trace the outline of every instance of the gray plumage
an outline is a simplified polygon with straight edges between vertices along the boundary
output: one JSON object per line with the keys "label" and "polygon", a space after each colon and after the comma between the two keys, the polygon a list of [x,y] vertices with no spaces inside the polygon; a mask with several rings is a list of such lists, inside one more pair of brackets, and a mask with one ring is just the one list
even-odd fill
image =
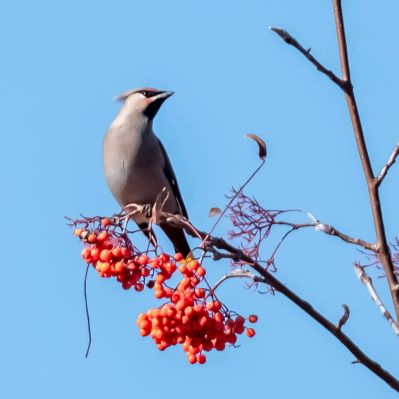
{"label": "gray plumage", "polygon": [[[131,203],[153,205],[159,193],[165,187],[169,194],[164,210],[173,214],[180,214],[187,217],[187,212],[185,208],[173,169],[164,147],[153,131],[153,119],[164,101],[174,93],[150,88],[142,88],[127,91],[116,98],[124,102],[121,109],[109,128],[104,138],[103,149],[104,170],[107,183],[113,195],[122,208]],[[185,257],[190,251],[183,230],[160,225],[171,240],[177,252],[182,252]],[[144,214],[136,214],[133,219],[143,230],[148,228],[148,217]]]}

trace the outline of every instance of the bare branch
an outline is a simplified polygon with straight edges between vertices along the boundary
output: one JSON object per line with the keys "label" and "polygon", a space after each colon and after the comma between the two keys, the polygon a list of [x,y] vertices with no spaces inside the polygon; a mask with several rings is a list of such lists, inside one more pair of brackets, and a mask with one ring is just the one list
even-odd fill
{"label": "bare branch", "polygon": [[387,162],[382,169],[379,175],[376,179],[377,183],[377,186],[379,186],[382,182],[386,175],[388,171],[395,162],[399,154],[399,142],[394,149],[392,153]]}
{"label": "bare branch", "polygon": [[398,284],[398,278],[395,273],[394,266],[389,247],[386,235],[380,200],[377,180],[374,175],[370,160],[369,154],[365,140],[363,129],[351,80],[350,70],[347,47],[341,0],[333,0],[335,19],[342,74],[342,79],[347,83],[345,91],[345,95],[354,133],[362,166],[369,193],[370,201],[377,241],[376,248],[385,272],[394,306],[397,320],[399,319],[399,291],[395,288]]}
{"label": "bare branch", "polygon": [[375,251],[376,249],[374,244],[358,238],[354,238],[338,230],[334,227],[330,225],[318,222],[310,223],[297,224],[286,222],[280,221],[276,221],[275,224],[280,225],[286,225],[291,227],[295,230],[303,228],[312,227],[316,230],[324,233],[328,235],[335,236],[348,243],[360,246],[368,250]]}
{"label": "bare branch", "polygon": [[225,275],[219,280],[218,280],[212,288],[212,291],[214,291],[225,281],[232,278],[246,278],[250,279],[254,282],[259,282],[259,278],[249,271],[241,270],[233,270],[233,271]]}
{"label": "bare branch", "polygon": [[371,298],[375,303],[379,309],[382,314],[388,322],[396,335],[399,335],[399,329],[397,325],[393,319],[390,313],[386,308],[382,302],[380,298],[373,285],[372,280],[365,272],[363,267],[358,264],[355,264],[354,267],[356,274],[359,279],[366,287],[369,293]]}
{"label": "bare branch", "polygon": [[239,249],[234,247],[228,243],[223,238],[213,237],[208,237],[209,243],[219,249],[221,249],[233,254],[247,264],[256,271],[264,278],[264,282],[268,284],[286,297],[295,304],[326,329],[333,335],[354,355],[356,359],[388,384],[394,389],[399,392],[399,382],[394,376],[384,369],[376,362],[369,357],[345,334],[336,326],[323,315],[313,308],[311,304],[301,298],[266,270],[257,262],[245,254]]}
{"label": "bare branch", "polygon": [[373,244],[358,238],[354,238],[345,234],[338,230],[334,227],[330,225],[325,224],[321,224],[319,223],[315,228],[320,231],[324,232],[326,234],[337,237],[346,242],[352,244],[357,245],[369,250],[374,251],[376,250],[375,245]]}
{"label": "bare branch", "polygon": [[220,249],[222,249],[234,254],[240,259],[260,274],[264,278],[264,282],[268,284],[286,297],[304,311],[332,334],[354,355],[357,360],[378,376],[394,389],[399,392],[399,381],[394,376],[384,369],[376,362],[369,357],[345,334],[336,326],[323,315],[313,308],[311,304],[301,298],[266,270],[258,263],[246,255],[239,249],[234,247],[221,238],[213,237],[209,237],[210,243]]}
{"label": "bare branch", "polygon": [[278,35],[288,44],[294,47],[304,55],[317,69],[319,71],[327,76],[336,84],[344,91],[346,83],[342,80],[330,70],[325,67],[310,53],[311,49],[310,48],[306,50],[300,43],[285,30],[275,27],[268,28]]}
{"label": "bare branch", "polygon": [[350,311],[349,307],[345,304],[343,304],[342,307],[344,308],[344,312],[339,321],[337,324],[337,329],[341,330],[341,328],[345,325],[348,320],[350,316]]}

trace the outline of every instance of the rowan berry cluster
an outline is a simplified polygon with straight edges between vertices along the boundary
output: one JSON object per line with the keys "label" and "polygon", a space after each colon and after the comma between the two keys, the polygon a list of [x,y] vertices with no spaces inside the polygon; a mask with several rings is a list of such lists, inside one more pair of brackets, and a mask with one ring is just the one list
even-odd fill
{"label": "rowan berry cluster", "polygon": [[[142,336],[151,335],[159,350],[164,350],[170,346],[181,344],[187,356],[188,361],[192,364],[197,363],[202,364],[206,362],[206,355],[202,352],[208,352],[214,349],[221,351],[225,349],[226,344],[234,345],[237,340],[237,336],[245,331],[248,337],[254,337],[255,329],[246,327],[244,317],[232,313],[216,298],[212,290],[197,287],[204,278],[206,271],[196,259],[181,264],[178,271],[184,276],[175,290],[163,287],[162,273],[158,274],[154,288],[156,297],[167,298],[171,301],[156,309],[151,309],[146,313],[142,313],[138,316],[137,325]],[[257,322],[257,316],[251,315],[247,320],[252,323]],[[175,254],[175,260],[181,260],[181,254]]]}
{"label": "rowan berry cluster", "polygon": [[[171,346],[180,344],[185,352],[190,364],[207,362],[205,353],[212,350],[223,351],[228,344],[236,345],[237,336],[245,332],[248,337],[252,337],[256,334],[254,329],[245,325],[246,321],[254,324],[257,320],[257,315],[250,315],[247,319],[229,310],[217,297],[206,281],[206,270],[198,260],[191,258],[185,259],[178,252],[173,257],[164,253],[150,258],[148,253],[142,253],[134,247],[129,237],[122,229],[120,224],[108,218],[95,218],[74,222],[74,234],[84,242],[85,246],[81,254],[87,264],[92,264],[102,278],[115,277],[125,290],[133,287],[137,291],[142,291],[146,286],[154,291],[156,299],[167,299],[166,303],[155,309],[151,309],[146,313],[142,313],[138,316],[137,325],[142,336],[151,336],[158,348],[162,351]],[[173,287],[169,281],[178,269],[181,280]],[[77,227],[83,224],[82,228]]]}
{"label": "rowan berry cluster", "polygon": [[108,218],[101,219],[101,225],[92,230],[85,228],[78,228],[74,230],[74,234],[84,241],[86,245],[81,254],[87,264],[92,264],[100,276],[105,278],[116,277],[117,281],[121,283],[124,289],[129,289],[133,286],[136,291],[143,291],[146,277],[150,275],[151,271],[148,264],[149,258],[145,255],[140,255],[136,254],[129,240],[121,236],[116,235],[114,230],[107,230],[103,228],[110,226],[111,222]]}

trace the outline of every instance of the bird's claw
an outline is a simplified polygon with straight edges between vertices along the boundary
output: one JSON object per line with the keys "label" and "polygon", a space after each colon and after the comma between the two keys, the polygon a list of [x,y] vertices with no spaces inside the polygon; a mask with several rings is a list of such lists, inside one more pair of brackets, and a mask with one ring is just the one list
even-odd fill
{"label": "bird's claw", "polygon": [[150,204],[146,204],[142,206],[141,212],[145,217],[150,218],[152,214],[152,208]]}

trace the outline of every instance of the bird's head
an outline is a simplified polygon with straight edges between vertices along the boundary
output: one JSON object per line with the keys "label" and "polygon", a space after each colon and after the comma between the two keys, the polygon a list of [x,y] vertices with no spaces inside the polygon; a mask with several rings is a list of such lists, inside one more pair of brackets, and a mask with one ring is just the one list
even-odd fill
{"label": "bird's head", "polygon": [[151,120],[154,118],[164,101],[169,97],[175,93],[172,91],[165,91],[157,89],[151,88],[138,88],[126,91],[115,97],[116,100],[122,101],[132,110],[138,113],[142,113],[146,116]]}

